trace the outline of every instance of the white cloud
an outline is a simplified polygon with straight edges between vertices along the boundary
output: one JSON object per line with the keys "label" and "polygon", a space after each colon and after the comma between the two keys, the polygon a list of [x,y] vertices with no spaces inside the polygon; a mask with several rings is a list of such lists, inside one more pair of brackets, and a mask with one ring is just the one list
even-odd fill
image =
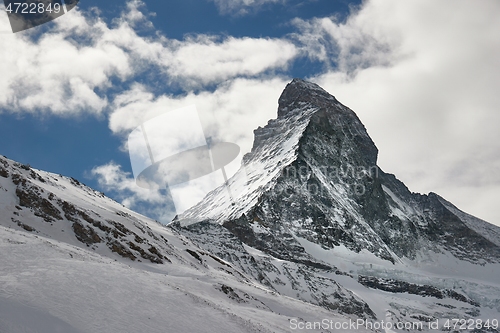
{"label": "white cloud", "polygon": [[[500,96],[497,92],[500,82],[500,2],[492,0],[468,1],[423,1],[373,0],[365,3],[360,11],[353,14],[346,23],[339,24],[328,18],[296,23],[305,31],[304,43],[314,41],[312,49],[316,57],[326,61],[332,56],[342,70],[332,70],[313,79],[343,102],[357,112],[379,149],[379,163],[385,171],[394,173],[408,185],[411,190],[426,193],[434,190],[466,211],[500,225],[500,212],[494,202],[500,195],[500,135],[498,131]],[[326,42],[328,38],[335,42],[336,48],[329,49],[316,41]]]}
{"label": "white cloud", "polygon": [[259,10],[262,6],[270,4],[285,4],[288,0],[210,0],[215,3],[219,10],[222,14],[243,15],[247,14],[252,11]]}
{"label": "white cloud", "polygon": [[[134,30],[139,25],[152,26],[139,9],[143,2],[129,1],[122,16],[109,25],[98,18],[91,18],[76,9],[54,21],[54,27],[38,38],[31,32],[1,35],[0,44],[0,91],[0,109],[15,112],[46,112],[63,116],[87,112],[98,114],[109,111],[109,129],[125,138],[129,132],[144,121],[168,111],[195,104],[201,116],[212,114],[217,120],[208,125],[219,138],[236,143],[246,152],[250,150],[253,140],[253,130],[276,116],[277,99],[289,79],[282,77],[293,60],[302,54],[323,62],[327,71],[313,79],[358,113],[380,150],[379,161],[385,171],[394,173],[414,191],[439,193],[462,209],[500,225],[500,212],[495,201],[500,195],[500,135],[498,131],[500,96],[496,91],[500,84],[500,3],[496,0],[406,0],[368,0],[343,23],[329,17],[293,21],[299,32],[283,38],[241,38],[200,35],[174,40],[159,36],[141,37]],[[125,175],[114,163],[94,169],[102,185],[117,192],[130,207],[147,201],[158,205],[159,196],[143,194],[134,184],[131,175]],[[170,85],[184,89],[185,93],[177,96],[152,92],[154,88],[135,83],[140,75],[153,72],[166,75],[165,90]],[[266,4],[282,2],[277,0],[233,1],[213,0],[224,13],[242,14]],[[126,90],[115,96],[109,94],[112,81],[125,84]],[[0,30],[9,30],[6,17],[0,21]],[[204,91],[206,85],[216,86],[214,91]],[[189,192],[182,192],[182,197],[189,197]]]}
{"label": "white cloud", "polygon": [[233,80],[221,85],[213,92],[203,91],[199,93],[190,93],[180,96],[170,96],[164,95],[156,97],[142,85],[136,85],[131,89],[116,97],[113,107],[114,111],[110,116],[110,129],[115,133],[125,136],[143,122],[169,111],[175,110],[190,105],[196,105],[202,123],[211,128],[212,133],[221,139],[239,144],[245,153],[250,150],[253,142],[253,130],[259,126],[264,126],[270,118],[276,118],[277,100],[288,80],[287,78],[249,79],[242,78]]}
{"label": "white cloud", "polygon": [[[127,3],[127,7],[120,18],[114,20],[113,26],[109,26],[94,13],[96,17],[90,18],[77,9],[73,10],[54,21],[54,27],[40,36],[35,36],[33,31],[5,35],[0,41],[0,56],[3,60],[0,64],[0,88],[3,93],[0,97],[0,108],[12,112],[45,112],[53,114],[68,115],[84,112],[100,114],[109,106],[107,95],[114,79],[118,83],[131,84],[143,73],[165,73],[165,85],[172,84],[186,89],[201,88],[207,84],[217,84],[229,79],[241,76],[254,77],[284,69],[297,54],[295,46],[289,41],[266,38],[236,38],[230,37],[221,40],[212,36],[203,35],[193,36],[181,41],[158,36],[146,37],[139,36],[133,28],[139,24],[152,25],[139,10],[143,2],[135,0]],[[0,30],[7,30],[9,24],[6,16],[0,22]]]}
{"label": "white cloud", "polygon": [[170,222],[175,215],[175,208],[168,204],[165,194],[157,190],[145,189],[136,185],[135,181],[131,174],[123,171],[120,166],[112,162],[108,164],[96,167],[91,172],[92,176],[98,179],[100,187],[106,191],[110,191],[117,200],[120,200],[123,205],[146,215],[154,217],[164,223]]}
{"label": "white cloud", "polygon": [[[146,6],[142,0],[129,0],[126,5],[127,8],[124,13],[122,13],[121,19],[127,21],[130,25],[134,26],[139,23],[145,23],[146,26],[153,27],[153,24],[149,21],[144,13],[139,9]],[[156,14],[151,14],[154,15]]]}
{"label": "white cloud", "polygon": [[[288,79],[273,78],[269,79],[242,79],[231,80],[213,92],[190,93],[183,96],[168,96],[164,95],[156,97],[143,86],[138,85],[116,97],[114,104],[114,111],[110,117],[110,127],[113,132],[124,137],[133,130],[147,120],[158,121],[160,115],[166,119],[170,119],[169,113],[190,105],[195,105],[206,136],[212,136],[216,141],[223,141],[237,144],[241,148],[241,153],[231,164],[226,167],[226,171],[229,177],[236,172],[241,162],[242,154],[250,151],[253,143],[253,130],[259,126],[264,126],[270,118],[276,118],[277,102],[278,98]],[[202,178],[194,179],[188,183],[181,184],[170,188],[178,214],[203,198],[208,192],[223,183],[222,175],[219,171]],[[175,135],[172,141],[177,142],[180,137],[171,130],[166,135]],[[156,145],[154,136],[148,137],[151,146]],[[192,168],[192,163],[187,163],[186,170]],[[134,149],[132,153],[140,157]],[[181,122],[178,127],[184,127]],[[147,153],[143,158],[148,159]],[[173,127],[169,125],[164,128]]]}
{"label": "white cloud", "polygon": [[[55,114],[76,114],[80,112],[101,113],[107,104],[106,97],[96,93],[96,89],[105,89],[111,85],[110,81],[112,77],[126,78],[132,73],[130,58],[124,49],[110,43],[103,43],[101,38],[113,32],[99,19],[91,20],[86,18],[77,10],[73,10],[56,21],[56,27],[40,36],[35,36],[33,31],[4,35],[0,41],[0,56],[2,60],[0,64],[0,88],[3,92],[0,96],[0,107],[11,112],[38,112],[43,111]],[[0,20],[1,30],[8,29],[8,20]],[[123,22],[120,29],[128,29],[125,22]],[[79,40],[87,40],[87,42],[75,42]]]}
{"label": "white cloud", "polygon": [[377,29],[372,25],[366,24],[362,15],[363,11],[353,13],[345,23],[338,23],[335,17],[327,18],[316,18],[307,21],[296,17],[291,23],[298,28],[300,32],[291,34],[291,37],[303,45],[301,51],[306,54],[311,58],[324,62],[328,68],[345,73],[351,73],[357,70],[374,66],[385,65],[391,63],[395,55],[390,47],[398,42],[397,36],[391,35],[387,35]]}
{"label": "white cloud", "polygon": [[177,41],[171,44],[171,53],[165,56],[164,62],[167,68],[168,74],[173,78],[179,79],[189,86],[199,86],[218,81],[222,81],[239,76],[253,76],[271,69],[285,69],[298,52],[294,44],[285,40],[265,38],[239,38],[229,37],[219,43],[213,36],[200,35],[195,38],[189,38],[184,41]]}

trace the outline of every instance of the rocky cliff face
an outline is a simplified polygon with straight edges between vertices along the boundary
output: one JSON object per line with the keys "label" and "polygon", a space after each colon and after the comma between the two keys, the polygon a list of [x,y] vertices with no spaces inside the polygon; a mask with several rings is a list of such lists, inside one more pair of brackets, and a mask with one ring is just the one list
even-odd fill
{"label": "rocky cliff face", "polygon": [[[392,175],[384,172],[377,166],[377,149],[356,114],[318,86],[295,78],[286,88],[279,99],[278,117],[266,126],[255,131],[255,141],[252,151],[245,156],[242,170],[230,183],[241,187],[235,205],[229,206],[224,191],[216,190],[203,201],[183,214],[178,220],[188,222],[210,220],[222,224],[249,245],[283,259],[300,258],[305,253],[292,234],[328,248],[342,245],[355,252],[366,249],[381,258],[393,262],[404,257],[413,259],[421,249],[446,249],[463,259],[473,262],[480,258],[490,262],[499,262],[500,250],[498,244],[468,225],[449,209],[444,199],[433,193],[426,195],[411,193],[406,186]],[[245,170],[248,177],[246,183],[236,178],[245,176]],[[488,225],[476,219],[475,224]],[[252,231],[257,224],[260,232]],[[212,209],[217,203],[221,209]]]}
{"label": "rocky cliff face", "polygon": [[[335,304],[335,298],[329,298],[325,290],[317,287],[315,278],[329,276],[331,285],[338,285],[339,276],[355,276],[359,269],[344,271],[338,267],[346,264],[344,259],[351,258],[367,262],[364,258],[376,258],[377,264],[385,269],[408,271],[409,267],[418,267],[422,260],[436,264],[443,255],[459,263],[481,267],[487,264],[498,269],[500,260],[500,228],[466,214],[435,193],[424,195],[413,193],[393,175],[384,172],[377,165],[378,150],[355,113],[317,85],[295,78],[285,89],[279,99],[278,117],[255,131],[255,141],[251,152],[244,157],[241,170],[228,182],[238,194],[233,202],[226,197],[226,191],[222,188],[214,190],[206,198],[177,218],[170,226],[179,230],[202,246],[235,263],[261,281],[290,296],[305,300],[308,293],[315,304]],[[372,315],[371,310],[361,306],[355,310],[367,316]],[[342,253],[342,258],[334,259],[335,253]]]}

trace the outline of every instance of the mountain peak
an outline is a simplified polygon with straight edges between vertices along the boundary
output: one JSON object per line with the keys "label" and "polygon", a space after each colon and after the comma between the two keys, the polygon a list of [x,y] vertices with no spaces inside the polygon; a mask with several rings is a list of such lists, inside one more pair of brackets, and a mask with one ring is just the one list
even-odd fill
{"label": "mountain peak", "polygon": [[[337,142],[332,144],[336,145],[341,142],[344,147],[347,143],[352,147],[354,152],[366,156],[365,161],[373,166],[377,161],[378,150],[368,134],[365,127],[354,111],[340,103],[335,97],[316,84],[299,78],[295,78],[286,86],[279,99],[278,116],[278,121],[282,121],[288,123],[291,117],[308,118],[309,122],[308,126],[303,129],[307,132],[321,132],[330,137],[337,137]],[[259,137],[261,131],[257,130],[255,143],[260,143]],[[267,132],[264,128],[263,132]]]}
{"label": "mountain peak", "polygon": [[244,156],[242,167],[228,183],[235,193],[233,200],[227,197],[227,190],[221,187],[211,192],[199,203],[180,215],[178,219],[188,224],[203,220],[222,222],[239,218],[258,202],[263,193],[274,188],[279,178],[291,167],[303,170],[301,163],[305,165],[340,169],[343,166],[365,170],[376,168],[378,150],[366,131],[364,126],[354,112],[342,104],[333,96],[316,84],[299,79],[294,79],[285,88],[279,99],[278,117],[269,121],[267,125],[254,131],[255,138],[251,152]]}
{"label": "mountain peak", "polygon": [[[452,310],[457,319],[465,314],[479,316],[482,304],[491,304],[498,309],[498,271],[500,267],[500,228],[466,214],[436,194],[422,195],[412,192],[393,175],[383,172],[377,165],[377,149],[357,115],[316,84],[295,78],[286,87],[279,100],[278,118],[269,121],[267,125],[254,131],[255,139],[251,152],[244,156],[242,167],[227,183],[233,195],[230,199],[226,188],[220,187],[211,192],[199,203],[182,214],[170,226],[206,249],[234,263],[266,285],[291,297],[312,302],[320,306],[360,317],[386,318],[388,313],[411,321],[423,309],[435,309],[421,317],[436,318]],[[467,290],[485,288],[475,283],[481,280],[497,285],[483,300],[476,291],[467,294]],[[375,289],[383,290],[385,294],[372,302]],[[413,294],[410,301],[399,304],[403,294]],[[457,279],[451,278],[450,271],[460,275]],[[388,297],[387,305],[380,304],[383,297]],[[372,289],[368,297],[362,297],[368,288]],[[466,281],[473,274],[474,283]],[[429,298],[437,301],[430,304]]]}
{"label": "mountain peak", "polygon": [[[260,221],[267,230],[255,233],[254,240],[260,250],[270,252],[280,249],[282,258],[293,252],[296,259],[303,253],[292,249],[301,248],[293,238],[300,237],[329,248],[342,245],[355,252],[365,249],[379,257],[394,262],[403,257],[414,258],[423,247],[445,248],[456,256],[474,260],[482,253],[493,253],[488,260],[500,262],[500,248],[485,236],[486,227],[475,227],[483,223],[471,219],[433,195],[423,196],[411,194],[403,183],[383,172],[377,165],[378,150],[360,120],[354,112],[316,84],[299,79],[295,79],[286,86],[280,97],[277,119],[270,120],[267,125],[254,131],[255,139],[252,151],[244,156],[242,168],[227,182],[234,194],[232,199],[227,197],[227,190],[221,187],[211,192],[199,203],[180,215],[181,224],[186,225],[206,220],[218,223],[235,232],[250,235],[255,221]],[[456,233],[460,235],[471,230],[476,230],[469,238],[448,239],[443,235]],[[475,248],[465,255],[461,248]],[[281,239],[289,239],[288,244],[282,244]]]}
{"label": "mountain peak", "polygon": [[285,88],[279,99],[278,118],[284,117],[292,111],[298,109],[298,106],[303,106],[310,103],[325,105],[337,102],[334,96],[333,96],[316,84],[299,78],[294,78]]}

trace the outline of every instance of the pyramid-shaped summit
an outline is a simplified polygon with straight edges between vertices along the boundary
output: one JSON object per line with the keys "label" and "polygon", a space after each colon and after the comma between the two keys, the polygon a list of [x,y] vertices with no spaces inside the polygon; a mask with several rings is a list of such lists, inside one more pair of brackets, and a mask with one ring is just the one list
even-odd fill
{"label": "pyramid-shaped summit", "polygon": [[328,249],[342,246],[356,253],[366,250],[378,257],[394,263],[405,258],[412,259],[429,250],[450,252],[456,257],[473,262],[477,259],[500,263],[500,246],[498,238],[491,238],[485,230],[494,230],[499,235],[498,228],[464,213],[436,194],[422,195],[413,193],[393,175],[383,172],[377,165],[377,149],[357,115],[316,84],[296,78],[287,85],[279,99],[278,118],[269,121],[267,125],[254,131],[255,139],[252,151],[244,156],[242,167],[228,183],[237,195],[232,202],[223,187],[211,192],[199,203],[181,215],[176,223],[181,227],[203,221],[222,225],[246,244],[279,258],[314,261],[298,238],[303,239]]}
{"label": "pyramid-shaped summit", "polygon": [[295,78],[286,86],[279,99],[278,117],[284,117],[292,111],[296,111],[300,110],[300,104],[314,101],[315,104],[320,104],[323,102],[326,107],[338,101],[334,97],[316,84],[297,78]]}
{"label": "pyramid-shaped summit", "polygon": [[[208,219],[219,222],[240,217],[257,199],[263,189],[271,187],[274,182],[297,157],[302,144],[301,140],[308,127],[323,126],[330,132],[349,136],[355,139],[359,147],[356,151],[361,152],[362,158],[366,160],[365,164],[375,165],[378,151],[359,119],[354,112],[340,103],[331,95],[316,84],[299,79],[294,79],[285,88],[279,99],[278,117],[269,121],[265,128],[260,127],[254,131],[254,142],[251,152],[245,155],[243,159],[243,167],[230,181],[231,188],[240,194],[235,198],[235,205],[232,205],[224,188],[217,189],[211,193],[199,204],[185,212],[179,219],[189,223]],[[335,135],[338,140],[345,141],[345,138]],[[214,209],[213,202],[217,202],[217,209]],[[330,123],[323,123],[326,119]]]}

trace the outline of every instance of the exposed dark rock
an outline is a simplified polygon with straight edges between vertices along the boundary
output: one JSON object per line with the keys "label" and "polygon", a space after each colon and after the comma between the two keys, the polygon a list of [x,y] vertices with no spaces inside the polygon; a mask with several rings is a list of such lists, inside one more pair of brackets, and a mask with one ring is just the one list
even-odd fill
{"label": "exposed dark rock", "polygon": [[72,221],[78,221],[76,218],[77,213],[77,209],[76,208],[73,204],[69,203],[66,201],[62,201],[58,203],[60,203],[60,207],[62,208],[64,213],[67,220]]}
{"label": "exposed dark rock", "polygon": [[160,259],[162,258],[161,253],[160,255],[156,249],[156,251],[155,255],[147,253],[146,252],[145,250],[136,244],[132,242],[128,243],[129,248],[139,253],[141,257],[147,260],[150,260],[152,263],[163,264],[163,261]]}
{"label": "exposed dark rock", "polygon": [[112,250],[111,251],[116,253],[125,258],[129,258],[133,261],[135,261],[137,257],[128,249],[123,245],[117,241],[112,241],[108,243],[108,247]]}
{"label": "exposed dark rock", "polygon": [[26,185],[26,179],[19,174],[15,173],[16,174],[12,174],[12,180],[15,185],[23,184],[21,185],[24,186]]}
{"label": "exposed dark rock", "polygon": [[428,285],[420,285],[398,280],[381,278],[370,276],[366,276],[358,275],[358,282],[363,285],[370,288],[396,293],[405,293],[418,295],[427,297],[434,297],[439,299],[450,298],[457,300],[461,302],[468,303],[477,307],[480,304],[453,290],[447,289],[441,289]]}
{"label": "exposed dark rock", "polygon": [[24,189],[18,187],[16,190],[16,194],[19,199],[19,205],[25,207],[30,208],[34,211],[36,216],[42,217],[46,222],[52,222],[56,220],[63,220],[59,210],[48,200],[40,196],[40,194],[36,188],[32,187]]}
{"label": "exposed dark rock", "polygon": [[[118,222],[110,220],[107,220],[107,222],[114,226],[119,232],[118,234],[121,236],[132,234],[133,233],[122,224]],[[116,236],[115,237],[116,239]]]}
{"label": "exposed dark rock", "polygon": [[82,224],[78,222],[74,222],[72,226],[73,229],[76,237],[81,242],[88,245],[102,242],[101,238],[99,236],[92,227],[88,226],[86,227],[82,225]]}
{"label": "exposed dark rock", "polygon": [[222,284],[216,288],[225,294],[231,299],[234,300],[239,303],[247,303],[247,301],[242,298],[235,292],[233,288],[224,284]]}
{"label": "exposed dark rock", "polygon": [[31,170],[31,166],[28,164],[20,164],[19,167],[24,170],[29,171]]}
{"label": "exposed dark rock", "polygon": [[0,167],[0,176],[4,178],[8,178],[9,177],[9,173],[8,170],[1,166]]}
{"label": "exposed dark rock", "polygon": [[21,227],[25,230],[29,232],[33,232],[37,230],[36,229],[26,224],[25,224],[18,220],[14,218],[11,218],[12,222],[16,223],[19,227]]}
{"label": "exposed dark rock", "polygon": [[187,252],[193,257],[199,261],[201,263],[203,262],[201,257],[194,251],[189,249],[186,249],[186,253]]}

